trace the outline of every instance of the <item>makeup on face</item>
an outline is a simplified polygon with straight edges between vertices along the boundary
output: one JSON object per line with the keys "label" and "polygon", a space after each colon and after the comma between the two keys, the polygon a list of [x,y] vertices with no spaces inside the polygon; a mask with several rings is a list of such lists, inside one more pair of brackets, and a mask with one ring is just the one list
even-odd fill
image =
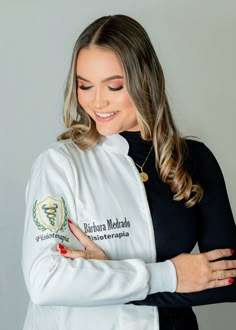
{"label": "makeup on face", "polygon": [[117,56],[113,51],[104,49],[96,46],[82,49],[78,54],[77,63],[77,70],[76,74],[77,82],[77,92],[78,100],[81,106],[95,122],[98,132],[102,135],[110,135],[124,131],[138,130],[136,111],[131,99],[126,89],[122,66]]}

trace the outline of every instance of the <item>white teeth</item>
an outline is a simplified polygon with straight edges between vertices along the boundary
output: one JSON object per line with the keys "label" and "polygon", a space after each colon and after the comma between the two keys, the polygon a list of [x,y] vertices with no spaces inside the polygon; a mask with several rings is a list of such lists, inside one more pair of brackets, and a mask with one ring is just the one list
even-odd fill
{"label": "white teeth", "polygon": [[106,118],[114,115],[116,112],[108,113],[100,113],[96,112],[96,115],[103,118]]}

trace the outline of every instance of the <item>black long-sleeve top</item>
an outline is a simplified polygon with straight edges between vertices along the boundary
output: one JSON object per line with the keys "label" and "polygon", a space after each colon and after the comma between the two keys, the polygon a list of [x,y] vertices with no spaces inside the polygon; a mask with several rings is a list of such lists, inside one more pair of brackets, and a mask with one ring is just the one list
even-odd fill
{"label": "black long-sleeve top", "polygon": [[[212,250],[218,248],[230,248],[236,250],[236,228],[229,202],[224,179],[220,168],[214,156],[211,152],[204,144],[197,141],[187,139],[187,148],[184,163],[185,168],[188,170],[194,182],[201,184],[204,190],[204,197],[198,204],[190,208],[186,208],[183,201],[179,202],[173,201],[173,195],[168,185],[162,182],[155,168],[155,156],[153,150],[144,167],[144,171],[148,173],[149,177],[148,181],[144,183],[152,217],[154,230],[157,255],[157,262],[170,259],[181,253],[190,253],[197,242],[201,252]],[[236,302],[236,281],[231,285],[226,287],[211,289],[193,293],[158,293],[150,295],[143,301],[131,302],[137,304],[158,306],[159,310],[160,324],[160,330],[170,329],[191,330],[197,329],[197,324],[191,306],[210,304],[222,302]],[[140,136],[140,132],[124,132],[120,134],[129,142],[129,155],[137,164],[142,165],[151,147],[151,142],[143,141]]]}

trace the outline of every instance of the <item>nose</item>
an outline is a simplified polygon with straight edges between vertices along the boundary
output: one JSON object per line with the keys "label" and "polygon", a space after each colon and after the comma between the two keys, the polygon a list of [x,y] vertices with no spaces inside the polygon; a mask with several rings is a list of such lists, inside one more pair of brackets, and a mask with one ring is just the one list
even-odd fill
{"label": "nose", "polygon": [[107,96],[106,95],[105,91],[103,91],[100,89],[96,89],[94,92],[92,103],[92,107],[95,109],[100,109],[104,108],[109,105],[109,101]]}

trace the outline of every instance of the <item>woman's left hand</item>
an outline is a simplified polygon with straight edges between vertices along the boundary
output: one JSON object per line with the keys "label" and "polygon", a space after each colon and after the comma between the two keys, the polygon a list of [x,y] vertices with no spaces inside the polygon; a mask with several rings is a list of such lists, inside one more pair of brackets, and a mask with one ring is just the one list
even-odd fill
{"label": "woman's left hand", "polygon": [[102,260],[106,260],[108,259],[106,255],[102,249],[96,244],[82,231],[74,224],[73,224],[71,220],[68,220],[68,224],[71,231],[84,247],[86,249],[84,250],[74,250],[76,249],[66,247],[61,244],[57,244],[57,249],[61,255],[62,255],[67,258],[74,259],[78,258],[93,259]]}

